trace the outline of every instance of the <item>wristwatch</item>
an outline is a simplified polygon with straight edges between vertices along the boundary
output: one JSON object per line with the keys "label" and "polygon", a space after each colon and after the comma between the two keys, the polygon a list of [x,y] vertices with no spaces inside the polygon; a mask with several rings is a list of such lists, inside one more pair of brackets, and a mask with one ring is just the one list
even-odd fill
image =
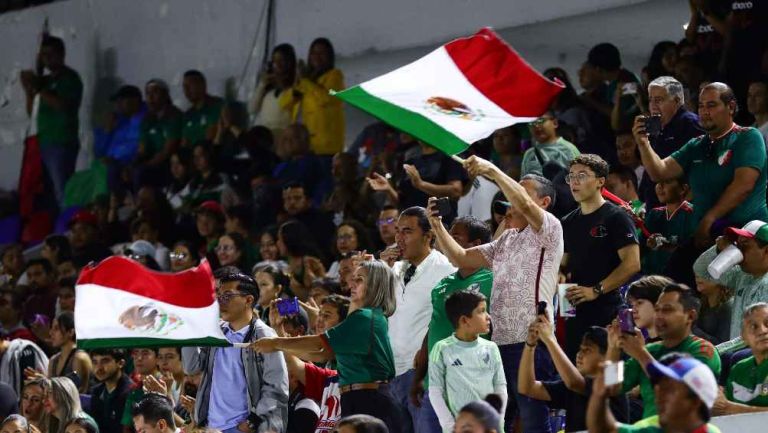
{"label": "wristwatch", "polygon": [[600,282],[592,288],[594,292],[598,297],[603,294],[603,287],[602,282]]}

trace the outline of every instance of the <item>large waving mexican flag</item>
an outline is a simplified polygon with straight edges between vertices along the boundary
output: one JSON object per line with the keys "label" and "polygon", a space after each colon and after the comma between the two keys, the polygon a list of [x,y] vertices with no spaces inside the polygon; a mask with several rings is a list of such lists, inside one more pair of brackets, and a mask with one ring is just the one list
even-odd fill
{"label": "large waving mexican flag", "polygon": [[486,137],[496,130],[516,123],[533,121],[544,113],[564,86],[549,80],[537,72],[494,32],[485,27],[472,36],[452,41],[410,64],[346,90],[333,93],[339,98],[451,155],[464,151],[474,142]]}
{"label": "large waving mexican flag", "polygon": [[75,324],[78,349],[185,346],[230,346],[219,326],[219,307],[215,297],[214,279],[208,262],[204,259],[198,267],[178,273],[162,273],[149,270],[137,262],[124,257],[113,256],[104,260],[97,265],[84,268],[76,284]]}

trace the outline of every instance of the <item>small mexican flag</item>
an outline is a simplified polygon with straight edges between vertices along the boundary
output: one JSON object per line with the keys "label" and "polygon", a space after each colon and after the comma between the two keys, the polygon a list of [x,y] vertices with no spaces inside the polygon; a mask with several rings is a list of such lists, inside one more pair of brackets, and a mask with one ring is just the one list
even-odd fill
{"label": "small mexican flag", "polygon": [[544,113],[564,85],[549,80],[537,72],[494,32],[485,27],[472,36],[455,40],[437,49],[426,56],[398,69],[346,90],[334,93],[339,98],[451,155],[464,151],[474,142],[486,137],[496,130],[516,123],[533,121]]}
{"label": "small mexican flag", "polygon": [[184,346],[230,346],[219,326],[219,307],[215,297],[214,279],[208,262],[204,259],[198,267],[178,273],[167,273],[155,272],[128,258],[115,256],[103,260],[98,265],[84,268],[76,284],[75,324],[78,349]]}

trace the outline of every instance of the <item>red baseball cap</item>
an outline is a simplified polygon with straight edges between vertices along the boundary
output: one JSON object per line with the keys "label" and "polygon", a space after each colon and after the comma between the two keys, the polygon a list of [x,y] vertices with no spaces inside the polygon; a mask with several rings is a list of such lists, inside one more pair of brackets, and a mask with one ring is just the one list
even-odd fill
{"label": "red baseball cap", "polygon": [[224,210],[220,203],[211,199],[200,204],[197,209],[197,212],[202,212],[206,211],[221,215],[224,215]]}
{"label": "red baseball cap", "polygon": [[98,225],[98,217],[92,212],[84,209],[78,211],[70,218],[69,223],[70,227],[76,223],[80,222],[91,225],[96,226]]}

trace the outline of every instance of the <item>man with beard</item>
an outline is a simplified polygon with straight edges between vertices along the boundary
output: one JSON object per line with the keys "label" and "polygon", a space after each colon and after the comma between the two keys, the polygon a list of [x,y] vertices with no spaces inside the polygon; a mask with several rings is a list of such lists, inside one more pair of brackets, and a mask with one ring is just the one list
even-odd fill
{"label": "man with beard", "polygon": [[[702,88],[699,98],[699,116],[701,125],[706,134],[691,140],[668,157],[661,159],[651,146],[645,127],[645,118],[639,116],[635,121],[633,132],[637,140],[643,164],[652,180],[659,181],[673,179],[685,175],[689,180],[695,205],[694,218],[699,223],[695,238],[698,246],[703,247],[712,243],[712,232],[716,233],[729,225],[741,226],[752,220],[766,221],[768,210],[766,206],[766,147],[762,136],[756,128],[738,126],[733,122],[737,112],[736,98],[732,89],[724,83],[714,82]],[[725,225],[721,220],[726,220],[729,224]]]}
{"label": "man with beard", "polygon": [[131,390],[132,381],[123,371],[127,353],[122,349],[102,349],[91,352],[94,375],[99,382],[93,389],[91,393],[91,408],[89,413],[97,423],[101,433],[122,433],[123,429],[121,422],[127,397]]}

